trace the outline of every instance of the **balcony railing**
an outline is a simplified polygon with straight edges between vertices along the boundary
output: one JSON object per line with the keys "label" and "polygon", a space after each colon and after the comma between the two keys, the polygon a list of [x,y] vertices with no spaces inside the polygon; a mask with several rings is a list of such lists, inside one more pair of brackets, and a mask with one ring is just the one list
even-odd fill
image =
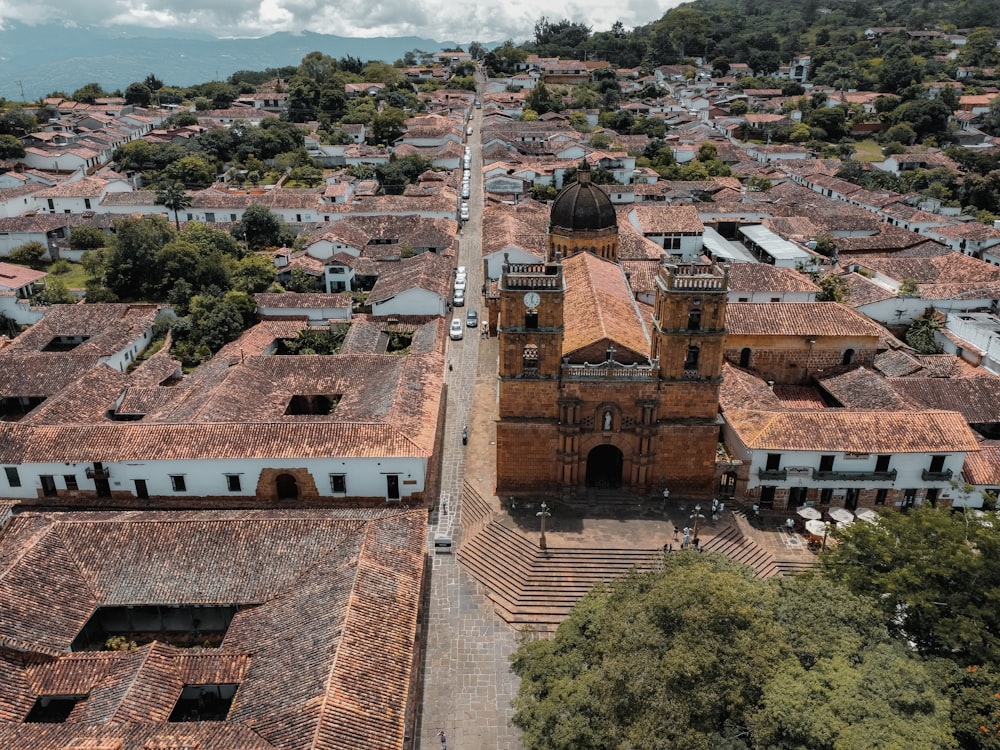
{"label": "balcony railing", "polygon": [[895,481],[897,474],[897,470],[893,469],[886,471],[823,471],[814,469],[812,473],[812,479],[819,481],[847,481],[851,482],[866,481]]}
{"label": "balcony railing", "polygon": [[110,479],[110,470],[107,468],[96,469],[92,467],[85,468],[85,476],[90,479]]}
{"label": "balcony railing", "polygon": [[787,469],[781,469],[771,470],[762,468],[758,470],[758,476],[761,481],[783,481],[787,479]]}
{"label": "balcony railing", "polygon": [[924,469],[921,473],[922,479],[925,481],[950,481],[953,476],[953,471],[950,469],[935,472]]}

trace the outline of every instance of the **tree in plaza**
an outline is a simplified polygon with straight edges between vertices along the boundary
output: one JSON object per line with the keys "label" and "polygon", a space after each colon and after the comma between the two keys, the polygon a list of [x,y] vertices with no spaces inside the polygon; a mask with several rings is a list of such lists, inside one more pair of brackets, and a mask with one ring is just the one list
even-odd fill
{"label": "tree in plaza", "polygon": [[524,731],[523,741],[528,750],[577,750],[584,748],[651,748],[704,750],[746,748],[745,734],[764,687],[786,652],[779,628],[772,615],[774,589],[751,579],[748,570],[720,556],[686,551],[665,557],[663,572],[630,575],[598,589],[582,599],[551,639],[524,642],[512,657],[512,670],[522,679],[513,722]]}
{"label": "tree in plaza", "polygon": [[826,552],[822,560],[824,575],[879,603],[888,626],[914,645],[922,655],[946,657],[963,665],[1000,664],[1000,609],[995,605],[1000,597],[1000,529],[976,517],[927,505],[904,513],[881,513],[878,524],[857,523],[836,532],[841,542]]}
{"label": "tree in plaza", "polygon": [[175,223],[177,231],[180,231],[179,216],[179,211],[188,208],[192,205],[192,199],[186,192],[182,183],[178,182],[170,182],[165,185],[157,192],[156,203],[165,207],[174,212]]}

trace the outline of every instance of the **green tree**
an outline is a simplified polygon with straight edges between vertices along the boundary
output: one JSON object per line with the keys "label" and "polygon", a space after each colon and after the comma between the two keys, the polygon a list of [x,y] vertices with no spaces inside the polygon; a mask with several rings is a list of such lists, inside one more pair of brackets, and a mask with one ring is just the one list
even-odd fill
{"label": "green tree", "polygon": [[164,206],[168,209],[174,212],[175,224],[177,231],[180,232],[179,215],[180,211],[190,207],[192,204],[192,199],[186,192],[182,183],[178,182],[170,182],[162,187],[157,193],[156,199],[156,203]]}
{"label": "green tree", "polygon": [[933,308],[928,308],[925,314],[914,320],[908,328],[905,334],[905,339],[907,343],[919,352],[925,354],[935,354],[941,351],[935,340],[935,334],[942,325]]}
{"label": "green tree", "polygon": [[823,556],[823,575],[846,584],[850,590],[878,602],[888,627],[912,643],[921,654],[949,658],[963,665],[1000,664],[1000,609],[996,605],[1000,592],[1000,529],[980,518],[933,507],[929,503],[905,513],[880,513],[878,524],[857,523],[836,532],[841,541]]}
{"label": "green tree", "polygon": [[114,233],[109,240],[105,258],[105,284],[111,292],[121,299],[134,300],[153,300],[160,289],[159,270],[156,263],[157,254],[163,246],[173,238],[174,230],[163,215],[142,217],[128,217],[114,220]]}
{"label": "green tree", "polygon": [[171,183],[178,183],[189,189],[202,189],[211,185],[215,180],[216,169],[203,157],[199,155],[191,155],[182,157],[168,165],[162,172],[162,178]]}
{"label": "green tree", "polygon": [[126,103],[145,107],[151,103],[153,97],[153,93],[145,83],[139,82],[133,82],[126,88],[124,97]]}
{"label": "green tree", "polygon": [[16,136],[5,134],[0,135],[0,159],[16,159],[24,157],[26,152],[22,141]]}
{"label": "green tree", "polygon": [[42,305],[65,304],[73,304],[79,302],[79,298],[74,295],[64,280],[50,275],[47,279],[45,288],[33,297],[33,302]]}
{"label": "green tree", "polygon": [[41,242],[33,241],[21,245],[11,249],[7,256],[7,260],[14,263],[27,265],[33,268],[37,269],[41,268],[43,260],[47,253],[47,248]]}
{"label": "green tree", "polygon": [[525,642],[512,657],[512,670],[522,679],[513,722],[524,731],[524,745],[531,750],[577,750],[581,748],[690,748],[694,750],[747,747],[743,740],[750,717],[785,651],[779,627],[772,616],[774,590],[751,579],[748,571],[720,556],[686,551],[665,557],[663,572],[629,575],[584,597],[552,638]]}
{"label": "green tree", "polygon": [[257,294],[265,291],[274,283],[276,273],[273,261],[269,256],[262,254],[254,254],[241,259],[233,265],[231,272],[232,285],[234,290],[250,294]]}
{"label": "green tree", "polygon": [[90,251],[104,248],[107,238],[103,231],[97,227],[87,226],[80,226],[74,227],[70,230],[69,241],[70,247],[77,250]]}
{"label": "green tree", "polygon": [[257,251],[289,244],[294,239],[294,235],[282,219],[266,207],[254,204],[247,207],[241,220],[232,227],[231,232],[233,237],[244,240],[248,248],[252,251]]}
{"label": "green tree", "polygon": [[75,101],[83,103],[92,104],[99,98],[106,97],[107,94],[99,83],[95,82],[90,82],[74,91],[70,98]]}

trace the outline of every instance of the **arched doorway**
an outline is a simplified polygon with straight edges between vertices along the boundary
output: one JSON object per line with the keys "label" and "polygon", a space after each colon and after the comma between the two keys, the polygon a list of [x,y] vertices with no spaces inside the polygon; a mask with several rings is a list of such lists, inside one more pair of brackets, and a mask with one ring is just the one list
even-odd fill
{"label": "arched doorway", "polygon": [[289,474],[281,474],[276,477],[276,489],[278,500],[297,500],[299,495],[297,483],[295,477]]}
{"label": "arched doorway", "polygon": [[622,481],[623,455],[619,449],[612,445],[600,445],[591,450],[587,458],[586,481],[587,487],[598,488],[620,488]]}

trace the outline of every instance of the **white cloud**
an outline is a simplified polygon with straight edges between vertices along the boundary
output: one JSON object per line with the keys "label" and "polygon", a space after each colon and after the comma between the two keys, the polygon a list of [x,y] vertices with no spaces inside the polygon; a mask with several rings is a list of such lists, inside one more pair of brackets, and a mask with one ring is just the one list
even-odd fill
{"label": "white cloud", "polygon": [[629,28],[654,21],[681,0],[627,1],[616,5],[605,0],[575,0],[563,2],[519,0],[491,3],[457,3],[446,0],[232,0],[161,0],[155,3],[138,0],[90,0],[85,5],[76,0],[0,0],[0,29],[10,20],[33,24],[56,22],[84,25],[114,24],[146,27],[213,30],[219,36],[261,36],[280,31],[303,31],[360,37],[385,36],[420,36],[439,40],[488,41],[512,38],[519,42],[532,37],[534,23],[543,15],[555,22],[564,18],[590,26],[595,31],[608,30],[617,19]]}

